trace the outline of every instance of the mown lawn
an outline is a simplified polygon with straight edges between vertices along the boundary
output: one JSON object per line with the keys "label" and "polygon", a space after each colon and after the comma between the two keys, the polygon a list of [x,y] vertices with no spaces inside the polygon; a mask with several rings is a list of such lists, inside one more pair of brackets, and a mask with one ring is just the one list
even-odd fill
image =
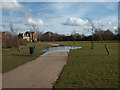
{"label": "mown lawn", "polygon": [[[98,43],[100,42],[95,42],[95,49],[90,49],[91,43],[88,41],[82,42],[84,43],[78,41],[78,42],[74,45],[79,46],[83,45],[83,48],[75,50],[71,50],[70,52],[69,59],[66,66],[64,68],[62,75],[61,75],[59,80],[57,82],[56,81],[55,88],[117,88],[119,86],[118,83],[118,45],[117,41],[115,42],[107,42],[108,47],[110,51],[112,54],[112,56],[108,56],[106,51],[103,45],[104,44]],[[55,42],[53,43],[58,43],[64,45],[73,45],[73,42]]]}
{"label": "mown lawn", "polygon": [[[2,72],[6,72],[19,66],[29,61],[33,60],[45,52],[40,52],[41,49],[46,48],[51,46],[47,44],[46,44],[42,42],[40,43],[34,43],[36,44],[32,43],[29,43],[25,46],[21,46],[21,48],[20,46],[21,50],[19,53],[17,48],[3,49],[2,52]],[[29,48],[30,46],[34,46],[35,44],[35,55],[30,55],[29,52]]]}

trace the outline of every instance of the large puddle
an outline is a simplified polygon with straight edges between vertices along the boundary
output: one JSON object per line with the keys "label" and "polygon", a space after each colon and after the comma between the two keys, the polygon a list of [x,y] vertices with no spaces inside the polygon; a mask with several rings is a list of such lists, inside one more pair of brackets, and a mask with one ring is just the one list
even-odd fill
{"label": "large puddle", "polygon": [[71,46],[60,46],[58,47],[52,47],[45,49],[44,49],[39,52],[47,51],[42,55],[45,55],[56,52],[69,52],[71,48],[72,49],[78,49],[83,47]]}

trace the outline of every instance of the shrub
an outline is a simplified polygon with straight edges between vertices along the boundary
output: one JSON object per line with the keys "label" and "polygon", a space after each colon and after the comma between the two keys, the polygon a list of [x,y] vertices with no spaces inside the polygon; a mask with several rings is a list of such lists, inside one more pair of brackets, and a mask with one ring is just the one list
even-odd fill
{"label": "shrub", "polygon": [[2,48],[7,48],[18,47],[18,45],[26,45],[27,41],[25,40],[19,39],[19,43],[18,44],[18,40],[17,36],[7,36],[3,35],[2,38]]}

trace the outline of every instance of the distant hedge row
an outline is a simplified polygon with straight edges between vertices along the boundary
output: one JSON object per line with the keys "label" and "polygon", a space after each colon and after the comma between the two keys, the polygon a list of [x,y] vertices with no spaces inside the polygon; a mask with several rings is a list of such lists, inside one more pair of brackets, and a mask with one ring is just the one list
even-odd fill
{"label": "distant hedge row", "polygon": [[26,40],[18,39],[17,36],[7,36],[3,35],[2,38],[2,48],[6,48],[17,47],[20,45],[26,45],[27,41]]}
{"label": "distant hedge row", "polygon": [[75,33],[77,34],[71,35],[73,34],[69,35],[59,34],[51,32],[47,32],[42,34],[43,33],[38,32],[40,33],[37,33],[38,42],[39,41],[75,41],[73,40],[78,41],[91,41],[93,36],[94,41],[98,41],[101,40],[102,37],[102,40],[106,41],[113,40],[119,40],[120,38],[120,34],[115,34],[113,33],[109,30],[104,31],[102,30],[98,30],[100,31],[95,31],[92,35],[86,36],[83,34]]}

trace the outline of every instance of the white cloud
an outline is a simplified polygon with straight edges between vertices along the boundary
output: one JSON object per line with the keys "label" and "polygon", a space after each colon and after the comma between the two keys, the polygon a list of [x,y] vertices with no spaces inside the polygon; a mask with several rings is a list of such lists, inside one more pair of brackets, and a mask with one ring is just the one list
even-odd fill
{"label": "white cloud", "polygon": [[94,20],[93,23],[96,28],[102,28],[104,30],[111,29],[109,30],[114,30],[113,26],[114,27],[115,24],[116,26],[117,22],[118,21],[116,16],[108,16],[108,17],[98,20]]}
{"label": "white cloud", "polygon": [[76,34],[76,30],[73,30],[72,33],[72,35],[75,35]]}
{"label": "white cloud", "polygon": [[10,0],[8,1],[10,2],[6,2],[9,0],[5,0],[4,1],[0,3],[0,6],[2,6],[2,10],[5,11],[20,11],[24,10],[23,5],[22,5],[15,0]]}
{"label": "white cloud", "polygon": [[113,3],[109,3],[106,7],[111,10],[114,10],[118,5],[118,3],[114,2]]}
{"label": "white cloud", "polygon": [[99,24],[104,24],[105,26],[105,24],[109,26],[113,24],[113,23],[117,23],[118,21],[118,20],[117,16],[108,16],[99,20],[94,20],[93,23],[94,21],[94,25],[96,23],[97,25],[99,21]]}
{"label": "white cloud", "polygon": [[95,26],[97,23],[97,26],[99,22],[99,24],[103,23],[99,20],[94,20],[93,23]]}
{"label": "white cloud", "polygon": [[[119,2],[119,0],[34,0],[34,2]],[[33,0],[20,0],[18,1],[25,2],[33,2]]]}
{"label": "white cloud", "polygon": [[118,33],[118,27],[114,26],[113,29],[115,33]]}
{"label": "white cloud", "polygon": [[2,23],[9,23],[7,24],[11,23],[15,24],[19,24],[24,22],[24,18],[14,17],[14,18],[3,16],[2,17]]}
{"label": "white cloud", "polygon": [[58,17],[55,15],[50,14],[46,13],[38,13],[39,16],[44,18],[47,19],[54,19]]}
{"label": "white cloud", "polygon": [[51,4],[51,8],[53,8],[55,10],[63,10],[70,7],[70,5],[66,3],[58,2],[60,3]]}
{"label": "white cloud", "polygon": [[33,18],[28,18],[27,21],[28,24],[31,25],[35,25],[42,26],[43,25],[43,21],[41,19],[35,20],[31,19]]}
{"label": "white cloud", "polygon": [[108,22],[108,25],[112,25],[112,23],[110,22]]}
{"label": "white cloud", "polygon": [[107,22],[116,23],[118,22],[118,17],[116,16],[109,16],[100,20],[103,22]]}
{"label": "white cloud", "polygon": [[64,24],[65,25],[78,26],[86,25],[88,22],[87,20],[85,21],[79,18],[72,17],[68,19],[67,20]]}
{"label": "white cloud", "polygon": [[109,21],[107,22],[108,21],[104,22],[101,20],[94,20],[93,22],[94,26],[98,28],[100,25],[100,27],[103,26],[109,28],[107,27],[112,26],[112,22]]}
{"label": "white cloud", "polygon": [[32,9],[27,10],[31,12],[32,12]]}
{"label": "white cloud", "polygon": [[66,35],[70,35],[72,33],[70,32],[65,32]]}
{"label": "white cloud", "polygon": [[118,29],[115,25],[113,28],[114,30],[118,30]]}

